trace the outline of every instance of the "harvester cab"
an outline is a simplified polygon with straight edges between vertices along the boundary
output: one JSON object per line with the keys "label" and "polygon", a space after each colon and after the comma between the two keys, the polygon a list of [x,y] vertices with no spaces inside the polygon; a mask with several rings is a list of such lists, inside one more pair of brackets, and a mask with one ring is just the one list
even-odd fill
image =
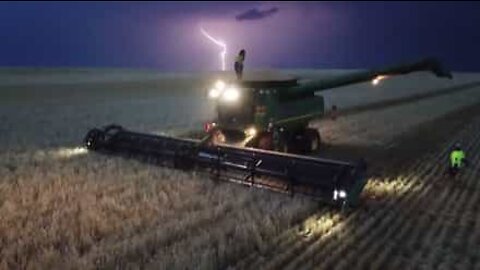
{"label": "harvester cab", "polygon": [[370,81],[374,84],[387,77],[405,74],[417,71],[430,71],[440,77],[451,77],[451,74],[443,69],[436,59],[426,59],[414,63],[406,64],[374,70],[362,71],[301,84],[297,78],[278,74],[246,74],[243,81],[217,81],[208,92],[209,98],[215,103],[217,115],[215,119],[205,125],[208,136],[213,143],[225,143],[243,147],[247,147],[301,154],[315,152],[320,148],[321,138],[317,130],[308,127],[310,120],[323,116],[325,112],[324,98],[314,93],[352,84]]}
{"label": "harvester cab", "polygon": [[250,79],[246,77],[243,81],[217,82],[207,94],[215,102],[217,113],[216,120],[205,125],[207,133],[203,140],[172,137],[134,132],[117,125],[111,125],[90,130],[83,141],[87,149],[107,154],[118,154],[144,157],[159,164],[185,170],[197,170],[208,174],[215,179],[228,181],[289,194],[301,194],[325,202],[337,205],[356,205],[359,201],[360,195],[366,183],[366,165],[364,161],[350,162],[294,154],[290,152],[307,152],[318,149],[321,140],[317,130],[308,129],[309,120],[324,115],[324,101],[322,96],[315,95],[316,92],[346,85],[379,79],[383,76],[392,76],[418,71],[431,71],[441,77],[451,77],[450,73],[444,71],[436,60],[428,59],[411,64],[403,65],[377,70],[357,72],[349,75],[300,84],[296,77]]}
{"label": "harvester cab", "polygon": [[[217,81],[208,93],[209,98],[214,102],[217,116],[215,120],[206,124],[206,131],[211,134],[211,138],[214,143],[225,143],[243,147],[249,147],[283,152],[302,153],[306,150],[313,151],[317,150],[320,143],[320,138],[316,130],[306,128],[309,119],[322,115],[324,108],[323,96],[314,96],[313,92],[298,98],[283,98],[282,93],[288,89],[299,85],[297,78],[281,76],[275,77],[255,74],[259,77],[270,77],[270,79],[251,79],[247,77],[241,81],[227,82]],[[300,140],[309,135],[308,145]]]}

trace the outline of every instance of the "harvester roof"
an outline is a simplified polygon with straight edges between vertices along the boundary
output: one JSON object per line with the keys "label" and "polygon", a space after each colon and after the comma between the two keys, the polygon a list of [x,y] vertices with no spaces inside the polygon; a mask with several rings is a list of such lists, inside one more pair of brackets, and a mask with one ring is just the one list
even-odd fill
{"label": "harvester roof", "polygon": [[229,74],[225,74],[223,77],[228,81],[233,82],[238,85],[245,88],[254,88],[258,89],[273,88],[284,88],[296,86],[298,85],[298,78],[273,70],[262,70],[258,71],[248,71],[243,74],[243,79],[238,83],[233,73]]}

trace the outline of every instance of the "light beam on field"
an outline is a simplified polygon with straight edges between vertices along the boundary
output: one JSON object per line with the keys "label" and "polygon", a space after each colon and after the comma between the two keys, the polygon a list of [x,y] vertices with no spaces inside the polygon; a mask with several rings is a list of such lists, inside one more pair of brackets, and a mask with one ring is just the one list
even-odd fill
{"label": "light beam on field", "polygon": [[76,156],[84,155],[88,153],[88,150],[84,147],[75,147],[71,148],[60,148],[57,150],[53,152],[54,156],[58,158],[64,158],[62,159],[70,158]]}
{"label": "light beam on field", "polygon": [[30,154],[28,154],[30,158],[33,158],[33,160],[40,161],[54,159],[54,160],[61,159],[61,160],[68,159],[79,156],[85,155],[89,152],[88,151],[85,147],[59,147],[61,148],[51,149],[38,150]]}
{"label": "light beam on field", "polygon": [[227,46],[224,42],[213,37],[202,27],[201,26],[200,30],[203,35],[212,42],[216,45],[222,49],[220,53],[219,52],[221,64],[221,70],[225,72],[226,62],[225,60],[227,51]]}

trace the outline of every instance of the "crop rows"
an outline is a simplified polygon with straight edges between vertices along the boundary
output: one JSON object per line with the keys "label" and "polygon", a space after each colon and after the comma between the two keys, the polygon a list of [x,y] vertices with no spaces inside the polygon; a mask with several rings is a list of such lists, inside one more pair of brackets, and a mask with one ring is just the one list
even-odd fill
{"label": "crop rows", "polygon": [[[340,213],[334,210],[323,210],[313,215],[304,222],[304,226],[310,227],[307,234],[301,232],[302,225],[295,226],[272,241],[268,251],[261,253],[255,252],[238,262],[235,269],[351,269],[352,264],[358,269],[411,269],[440,267],[444,269],[453,269],[457,263],[462,263],[460,269],[473,269],[478,263],[478,256],[475,252],[478,239],[477,211],[480,200],[479,191],[480,187],[477,181],[480,157],[477,153],[480,148],[480,118],[442,147],[438,152],[428,154],[418,159],[408,167],[405,174],[393,179],[371,179],[365,190],[366,203],[351,213]],[[472,165],[458,179],[452,179],[445,175],[447,155],[453,144],[458,141],[469,142],[465,147]]]}
{"label": "crop rows", "polygon": [[[210,118],[212,110],[200,92],[193,92],[195,83],[174,77],[166,81],[132,82],[49,84],[36,85],[20,81],[13,85],[0,85],[0,119],[2,123],[0,134],[0,269],[96,269],[100,268],[191,269],[350,269],[354,266],[367,269],[407,268],[480,269],[477,253],[480,241],[478,168],[479,132],[480,123],[478,119],[435,150],[414,158],[409,162],[388,166],[389,160],[375,164],[381,171],[370,178],[363,193],[362,204],[353,211],[341,212],[299,197],[290,198],[281,194],[224,183],[217,183],[199,174],[181,172],[120,158],[108,157],[88,152],[78,147],[89,128],[114,122],[135,130],[155,133],[168,131],[174,133],[201,126],[200,122]],[[327,144],[341,146],[361,145],[366,154],[399,142],[397,137],[445,114],[477,102],[476,75],[471,75],[467,85],[464,79],[448,83],[459,87],[440,90],[445,93],[420,100],[406,100],[393,106],[385,101],[394,89],[370,92],[367,88],[361,94],[378,102],[376,109],[351,95],[352,101],[365,103],[358,112],[349,114],[334,121],[313,121],[313,125],[320,129]],[[448,152],[456,140],[464,141],[471,165],[458,180],[443,177]],[[419,83],[417,89],[429,88]]]}

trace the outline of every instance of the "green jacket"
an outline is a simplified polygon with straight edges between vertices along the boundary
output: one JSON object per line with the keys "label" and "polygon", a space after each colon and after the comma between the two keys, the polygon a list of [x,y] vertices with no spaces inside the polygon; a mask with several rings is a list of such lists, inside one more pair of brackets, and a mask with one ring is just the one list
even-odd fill
{"label": "green jacket", "polygon": [[465,154],[464,151],[460,150],[455,150],[451,152],[450,157],[450,163],[452,167],[462,167],[465,158]]}

